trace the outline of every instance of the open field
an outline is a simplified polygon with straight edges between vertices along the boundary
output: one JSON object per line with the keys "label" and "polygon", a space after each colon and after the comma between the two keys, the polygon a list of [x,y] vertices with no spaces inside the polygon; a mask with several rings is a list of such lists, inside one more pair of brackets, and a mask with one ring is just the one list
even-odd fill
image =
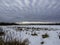
{"label": "open field", "polygon": [[0,26],[0,45],[60,45],[60,25],[14,25],[12,26]]}

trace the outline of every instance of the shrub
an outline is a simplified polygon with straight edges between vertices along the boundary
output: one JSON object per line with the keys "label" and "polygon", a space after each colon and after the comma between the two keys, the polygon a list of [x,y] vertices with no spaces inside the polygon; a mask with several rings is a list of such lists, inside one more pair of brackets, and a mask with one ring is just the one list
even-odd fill
{"label": "shrub", "polygon": [[47,33],[43,35],[42,34],[42,38],[48,38],[49,36]]}

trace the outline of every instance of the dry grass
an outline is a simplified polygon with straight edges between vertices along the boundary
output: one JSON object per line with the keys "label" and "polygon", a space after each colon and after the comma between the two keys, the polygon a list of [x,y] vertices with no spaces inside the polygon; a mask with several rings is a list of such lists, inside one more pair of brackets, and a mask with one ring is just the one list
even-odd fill
{"label": "dry grass", "polygon": [[4,32],[0,32],[0,36],[2,36],[6,34]]}
{"label": "dry grass", "polygon": [[43,35],[42,34],[42,38],[48,38],[49,36],[47,33]]}
{"label": "dry grass", "polygon": [[2,38],[0,38],[0,45],[29,45],[29,43],[28,39],[25,39],[23,42],[19,41],[21,42],[14,40],[15,41],[4,42]]}
{"label": "dry grass", "polygon": [[35,32],[30,35],[34,36],[38,36],[39,35]]}

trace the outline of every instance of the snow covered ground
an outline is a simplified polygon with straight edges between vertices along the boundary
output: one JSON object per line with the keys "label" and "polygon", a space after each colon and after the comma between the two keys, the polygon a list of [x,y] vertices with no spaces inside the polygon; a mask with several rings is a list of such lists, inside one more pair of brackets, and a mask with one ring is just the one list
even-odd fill
{"label": "snow covered ground", "polygon": [[[2,37],[4,41],[16,40],[15,39],[18,41],[22,41],[23,43],[23,40],[28,39],[29,45],[60,45],[60,26],[58,25],[27,25],[29,26],[23,25],[24,26],[17,25],[19,26],[0,26],[0,28],[4,29],[3,30],[4,33],[5,31],[5,35],[3,36]],[[40,28],[39,30],[34,29],[36,30],[32,29],[28,29],[24,30],[26,29],[20,30],[20,28],[18,30],[18,27],[29,27]],[[42,30],[41,28],[47,28],[47,30]],[[0,29],[0,30],[1,30],[2,29]],[[41,30],[40,31],[40,29],[41,29]]]}

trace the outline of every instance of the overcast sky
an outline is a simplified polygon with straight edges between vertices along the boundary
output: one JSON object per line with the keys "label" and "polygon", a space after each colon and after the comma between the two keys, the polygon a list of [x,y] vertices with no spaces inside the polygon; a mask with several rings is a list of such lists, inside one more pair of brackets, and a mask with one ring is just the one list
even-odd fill
{"label": "overcast sky", "polygon": [[44,21],[47,22],[45,21],[50,22],[60,22],[60,0],[0,0],[0,22],[14,22],[27,21]]}

